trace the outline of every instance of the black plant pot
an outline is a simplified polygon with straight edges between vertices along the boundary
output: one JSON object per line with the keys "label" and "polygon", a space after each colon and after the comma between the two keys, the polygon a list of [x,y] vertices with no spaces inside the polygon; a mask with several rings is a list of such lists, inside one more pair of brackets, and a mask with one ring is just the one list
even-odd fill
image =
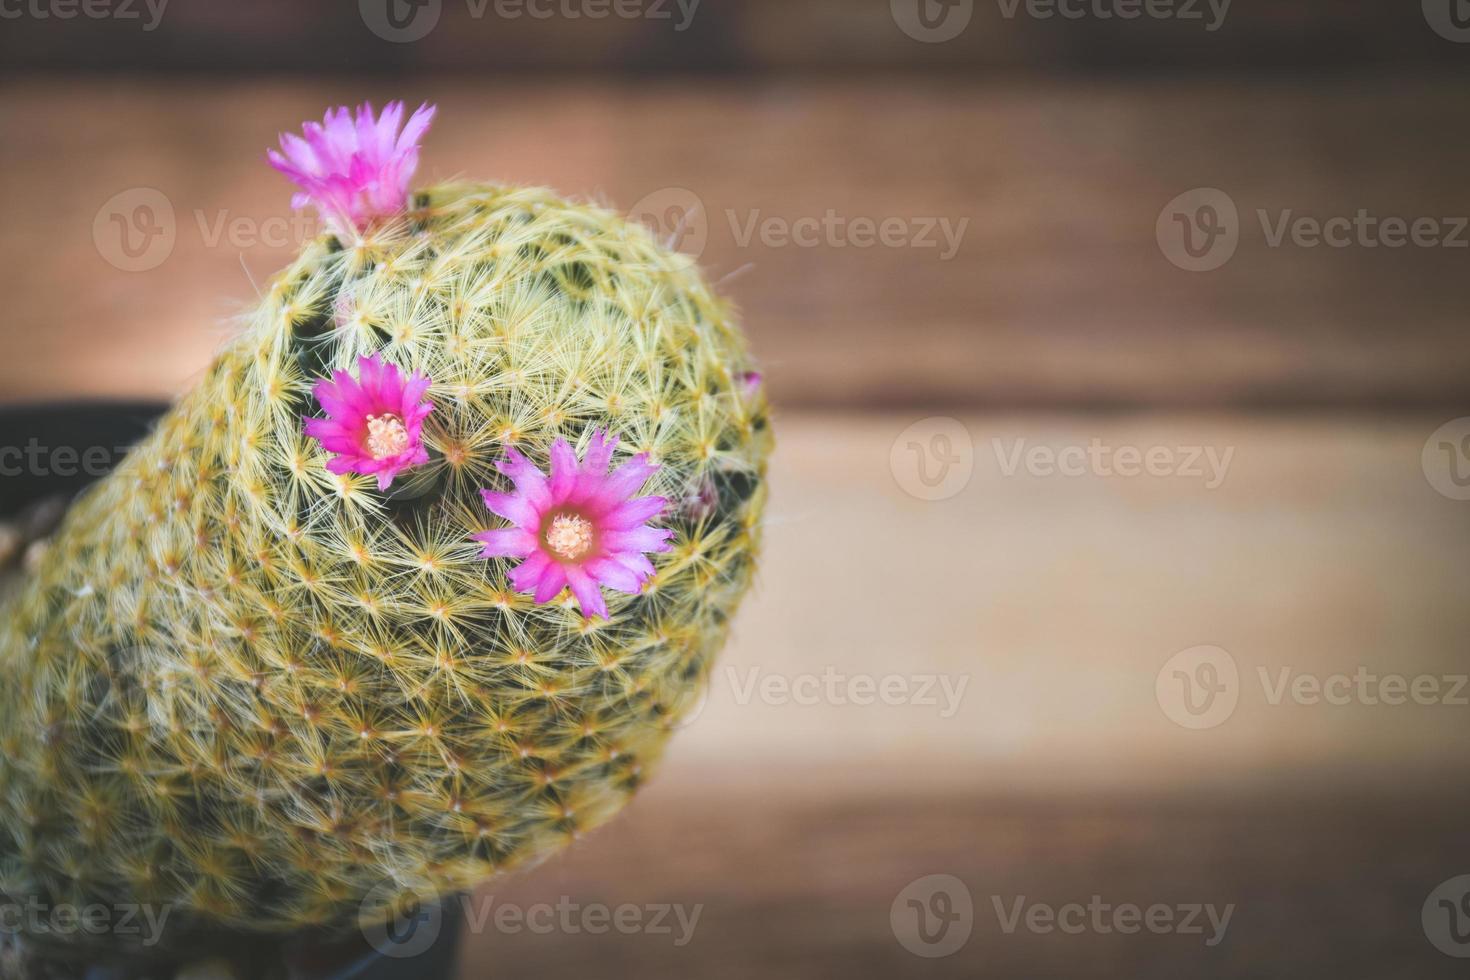
{"label": "black plant pot", "polygon": [[[49,534],[76,493],[112,470],[130,446],[147,434],[169,405],[157,402],[76,402],[0,406],[0,527],[10,539],[8,549],[0,547],[0,576],[13,571],[26,545]],[[362,935],[326,940],[307,935],[279,939],[239,935],[219,936],[208,944],[209,954],[230,962],[238,980],[437,980],[453,977],[461,920],[448,912],[455,903],[446,903],[445,911],[404,921],[369,940]],[[155,963],[139,965],[47,964],[27,976],[108,980],[166,980],[185,963]],[[0,955],[0,980],[8,980],[4,958]]]}
{"label": "black plant pot", "polygon": [[82,402],[78,403],[34,404],[0,407],[0,519],[12,519],[34,505],[48,499],[67,498],[110,471],[130,445],[146,434],[168,405],[154,402]]}

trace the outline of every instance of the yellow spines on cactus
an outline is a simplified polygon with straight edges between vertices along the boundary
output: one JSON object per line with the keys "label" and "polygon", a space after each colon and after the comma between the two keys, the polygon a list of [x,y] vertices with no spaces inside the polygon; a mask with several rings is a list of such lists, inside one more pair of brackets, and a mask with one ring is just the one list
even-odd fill
{"label": "yellow spines on cactus", "polygon": [[[353,923],[365,896],[389,890],[446,893],[542,857],[610,817],[646,776],[679,718],[694,704],[753,572],[770,442],[764,399],[729,307],[710,292],[691,263],[609,212],[534,190],[452,184],[414,194],[405,213],[362,234],[323,233],[273,283],[241,334],[121,467],[76,503],[40,565],[0,622],[0,891],[56,904],[141,903],[171,907],[176,923],[270,932]],[[513,558],[485,557],[473,535],[506,527],[480,495],[513,488],[499,464],[512,449],[545,472],[557,438],[585,455],[602,432],[619,437],[613,467],[639,452],[658,465],[642,491],[669,501],[653,524],[673,533],[640,593],[606,592],[607,616],[591,615],[569,590],[542,602],[512,585]],[[371,474],[329,471],[330,452],[303,431],[303,417],[319,415],[313,385],[367,356],[432,381],[421,438],[428,460],[398,475],[385,491]]]}

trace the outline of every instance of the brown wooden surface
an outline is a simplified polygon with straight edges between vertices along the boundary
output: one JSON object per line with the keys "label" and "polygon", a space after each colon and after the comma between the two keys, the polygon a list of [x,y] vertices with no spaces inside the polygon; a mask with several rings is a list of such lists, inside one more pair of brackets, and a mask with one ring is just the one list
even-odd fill
{"label": "brown wooden surface", "polygon": [[[1463,964],[1431,947],[1420,925],[1421,907],[1436,885],[1464,871],[1463,796],[1451,791],[1363,799],[1284,795],[1258,801],[1181,797],[1023,796],[885,791],[882,769],[869,771],[863,794],[804,800],[787,785],[739,795],[712,787],[697,796],[652,789],[615,823],[532,873],[472,895],[469,910],[483,925],[467,936],[459,976],[465,980],[500,977],[575,978],[589,976],[796,980],[814,978],[983,978],[987,980],[1180,980],[1186,978],[1433,980],[1464,977]],[[1088,903],[1095,894],[1108,903],[1236,906],[1222,941],[1212,948],[1196,935],[1003,932],[992,903]],[[932,874],[951,874],[963,883],[974,903],[974,926],[967,945],[945,958],[921,959],[900,946],[890,925],[890,906],[910,881]],[[677,948],[670,935],[646,933],[590,935],[575,925],[541,934],[483,917],[506,905],[522,910],[560,902],[574,907],[669,904],[703,907],[688,943]]]}
{"label": "brown wooden surface", "polygon": [[[384,73],[454,70],[493,76],[541,72],[821,73],[861,70],[1036,73],[1177,71],[1182,73],[1258,68],[1361,70],[1439,65],[1464,69],[1468,52],[1430,31],[1418,0],[1235,0],[1218,30],[1205,30],[1209,0],[1175,0],[1162,6],[1205,14],[1204,20],[1099,18],[1088,13],[1100,0],[1071,0],[1067,9],[1085,13],[1076,19],[1007,16],[1010,2],[973,0],[973,16],[966,31],[943,44],[919,43],[899,31],[887,0],[701,0],[683,31],[676,0],[638,0],[635,8],[669,12],[671,19],[566,17],[560,11],[596,8],[591,0],[533,0],[544,17],[473,15],[474,10],[525,10],[528,0],[427,0],[439,8],[441,17],[429,36],[412,43],[388,43],[371,34],[359,14],[359,0],[325,3],[267,0],[240,3],[173,0],[153,30],[141,29],[148,20],[22,17],[0,21],[0,71],[42,68],[91,72],[106,69],[260,72],[265,71]],[[402,18],[413,11],[406,0],[399,0]],[[132,0],[131,9],[145,12],[145,0]]]}
{"label": "brown wooden surface", "polygon": [[[673,903],[704,907],[690,943],[675,948],[670,935],[485,926],[469,937],[461,977],[843,977],[1272,978],[1329,977],[1416,980],[1463,976],[1462,967],[1430,946],[1418,918],[1431,889],[1470,869],[1463,817],[1470,787],[1464,704],[1272,704],[1253,678],[1260,669],[1326,678],[1338,673],[1463,676],[1470,609],[1462,600],[1470,505],[1435,495],[1420,468],[1420,450],[1440,417],[1280,419],[1226,416],[965,415],[975,459],[972,481],[947,501],[914,500],[895,478],[889,450],[915,413],[862,415],[779,412],[769,525],[758,586],[741,611],[702,712],[676,738],[646,791],[618,821],[536,870],[485,886],[471,908]],[[1204,949],[1198,936],[1004,934],[990,902],[1087,902],[1095,893],[1111,903],[1235,903],[1235,917],[1220,946]],[[1004,475],[992,440],[1064,447],[1096,439],[1112,446],[1201,445],[1234,450],[1227,478],[1212,491],[1193,479]],[[1192,732],[1170,722],[1156,700],[1155,677],[1173,652],[1205,642],[1223,646],[1238,660],[1245,683],[1236,712],[1216,728]],[[970,944],[950,958],[921,960],[898,945],[889,923],[890,904],[910,881],[928,874],[954,874],[972,892],[977,918]],[[803,702],[740,693],[772,677],[790,683],[831,670],[842,676],[968,679],[953,713],[920,703]]]}
{"label": "brown wooden surface", "polygon": [[[716,278],[745,269],[731,284],[779,402],[793,406],[949,405],[954,406],[1456,406],[1470,368],[1463,285],[1470,249],[1268,248],[1253,212],[1414,217],[1470,215],[1470,138],[1460,125],[1465,90],[1428,75],[1377,80],[1112,82],[1073,86],[901,81],[862,83],[529,83],[480,89],[462,80],[415,80],[412,84],[12,81],[1,87],[0,261],[9,276],[0,392],[13,399],[88,392],[155,394],[179,391],[224,337],[223,324],[292,253],[292,243],[260,244],[257,236],[289,218],[289,186],[261,160],[276,134],[332,103],[395,95],[438,100],[443,112],[425,151],[424,180],[464,175],[543,184],[625,207],[685,187],[704,204],[705,262]],[[754,218],[821,218],[830,210],[842,218],[969,221],[958,255],[945,263],[934,249],[740,246],[737,230]],[[1239,253],[1218,272],[1187,273],[1166,262],[1155,240],[1154,221],[1171,197],[1199,185],[1227,189],[1247,222]],[[147,272],[120,272],[93,243],[94,221],[112,196],[142,186],[163,192],[174,210],[177,240],[169,259]],[[242,223],[245,237],[210,239],[222,220]]]}
{"label": "brown wooden surface", "polygon": [[[472,938],[462,976],[1370,977],[1421,980],[1463,974],[1424,939],[1419,907],[1438,882],[1466,872],[1464,707],[1268,705],[1256,691],[1221,728],[1194,733],[1168,722],[1155,700],[1155,674],[1173,652],[1204,642],[1228,647],[1246,671],[1464,673],[1466,504],[1433,493],[1419,465],[1430,432],[1465,409],[1464,252],[1267,249],[1257,234],[1222,271],[1190,275],[1166,263],[1153,240],[1154,218],[1175,193],[1207,184],[1229,189],[1243,207],[1408,216],[1470,214],[1462,89],[1434,72],[1358,79],[1178,77],[1062,83],[957,82],[940,78],[631,83],[423,79],[410,82],[72,80],[12,75],[0,88],[0,263],[8,272],[0,388],[6,398],[181,390],[226,334],[222,324],[290,254],[290,245],[206,245],[195,214],[255,224],[287,214],[288,187],[259,158],[276,133],[336,102],[396,95],[441,101],[423,172],[543,183],[627,205],[664,187],[691,188],[714,216],[704,260],[718,277],[755,263],[728,287],[746,310],[754,347],[768,366],[779,440],[765,562],[701,717],[679,736],[651,789],[619,822],[543,868],[489,890],[509,902],[704,903],[696,940],[677,950],[665,938],[483,932]],[[1099,893],[1116,902],[1237,902],[1236,924],[1220,950],[1178,937],[1001,936],[989,914],[991,895],[1079,902]],[[953,262],[916,250],[738,248],[723,212],[820,217],[829,207],[849,216],[971,218],[970,234]],[[1185,480],[1003,476],[991,441],[1083,446],[1096,437],[1114,445],[1234,448],[1231,476],[1215,491]],[[971,676],[962,710],[741,701],[735,687],[753,669],[790,680],[834,667],[848,673]],[[963,953],[934,962],[905,954],[889,929],[889,904],[909,880],[941,872],[966,881],[983,919]],[[889,452],[907,424],[939,413],[959,415],[974,441],[976,475],[960,495],[930,504],[901,491]],[[136,186],[162,190],[180,221],[174,254],[150,272],[122,273],[93,244],[93,219],[110,196]],[[1114,417],[1090,410],[1122,404],[1148,410]]]}
{"label": "brown wooden surface", "polygon": [[[1470,539],[1470,506],[1435,495],[1420,469],[1420,451],[1438,417],[1285,419],[1187,416],[964,415],[976,452],[972,482],[948,501],[913,500],[890,471],[890,446],[917,413],[862,417],[787,412],[779,418],[770,525],[760,583],[741,614],[701,715],[678,736],[649,789],[620,820],[534,872],[482,889],[476,910],[554,904],[704,904],[692,941],[677,949],[668,935],[482,929],[470,938],[461,977],[661,976],[806,980],[810,977],[1159,978],[1430,980],[1463,976],[1463,966],[1430,946],[1419,917],[1431,889],[1470,869],[1463,816],[1469,783],[1464,705],[1272,704],[1256,682],[1257,672],[1465,674],[1464,542]],[[1188,480],[1003,475],[991,440],[1063,447],[1097,438],[1107,444],[1235,447],[1229,475],[1214,491]],[[1217,948],[1182,936],[1003,933],[991,902],[1029,902],[1235,903],[1235,918]],[[792,680],[831,669],[846,677],[937,674],[971,681],[954,715],[917,704],[796,703],[741,695],[752,677]],[[1156,700],[1155,677],[1175,650],[1218,643],[1237,658],[1245,685],[1235,714],[1215,729],[1188,731],[1165,719]],[[930,961],[905,952],[890,929],[890,905],[909,881],[935,873],[959,877],[976,903],[974,934],[960,953]]]}

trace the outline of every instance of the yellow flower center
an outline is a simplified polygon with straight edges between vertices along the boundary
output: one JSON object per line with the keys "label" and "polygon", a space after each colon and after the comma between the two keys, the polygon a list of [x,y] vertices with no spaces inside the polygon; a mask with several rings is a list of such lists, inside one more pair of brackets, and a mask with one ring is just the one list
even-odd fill
{"label": "yellow flower center", "polygon": [[563,514],[555,517],[545,535],[547,545],[558,555],[569,561],[577,560],[587,554],[593,544],[593,529],[591,523],[577,515]]}
{"label": "yellow flower center", "polygon": [[400,454],[407,450],[409,443],[409,436],[401,419],[391,413],[380,416],[368,416],[368,428],[367,447],[373,458],[379,460]]}

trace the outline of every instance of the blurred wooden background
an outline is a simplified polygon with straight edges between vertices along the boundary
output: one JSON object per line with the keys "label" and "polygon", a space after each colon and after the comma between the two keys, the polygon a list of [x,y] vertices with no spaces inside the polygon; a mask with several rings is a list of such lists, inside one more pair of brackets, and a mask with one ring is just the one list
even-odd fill
{"label": "blurred wooden background", "polygon": [[[739,83],[504,81],[485,94],[467,79],[315,83],[20,78],[5,85],[0,261],[26,277],[8,307],[10,357],[0,366],[0,386],[15,397],[62,391],[82,375],[94,389],[133,394],[176,390],[219,341],[219,324],[283,263],[303,233],[302,221],[288,226],[287,183],[261,162],[278,131],[318,114],[325,103],[397,95],[438,101],[444,113],[426,151],[423,175],[542,183],[629,209],[642,201],[699,207],[687,234],[716,278],[749,266],[734,288],[781,402],[794,406],[1294,406],[1443,407],[1462,395],[1470,361],[1461,291],[1470,249],[1271,248],[1253,213],[1435,217],[1470,214],[1470,137],[1452,124],[1464,97],[1437,78],[1395,78],[1370,84],[1321,79],[1293,83],[1113,80],[1067,86],[914,80]],[[1201,185],[1227,189],[1247,223],[1235,258],[1214,273],[1189,273],[1169,264],[1155,240],[1155,218],[1175,195]],[[171,204],[176,241],[157,267],[123,272],[93,240],[96,218],[141,187],[160,191]],[[752,221],[821,219],[831,210],[842,221],[900,219],[916,238],[940,220],[964,235],[951,247],[934,226],[935,247],[854,248],[840,235],[814,249],[744,239]],[[119,357],[134,344],[163,337],[163,361]]]}
{"label": "blurred wooden background", "polygon": [[[1432,489],[1420,457],[1437,426],[1470,413],[1465,248],[1271,247],[1256,214],[1454,219],[1470,214],[1467,46],[1436,34],[1419,3],[1313,0],[1233,4],[1219,31],[1176,20],[1038,20],[977,2],[968,30],[936,45],[906,37],[885,0],[704,0],[690,21],[472,18],[467,3],[444,1],[438,26],[413,44],[377,38],[355,4],[171,2],[151,32],[121,21],[24,17],[0,22],[0,261],[7,271],[0,390],[7,400],[181,391],[309,226],[287,223],[289,186],[262,161],[276,134],[336,103],[399,97],[441,104],[420,175],[538,183],[651,215],[672,231],[671,210],[694,206],[681,240],[741,304],[779,411],[773,503],[765,568],[701,717],[677,740],[661,776],[626,818],[536,873],[486,889],[509,903],[704,903],[704,918],[687,948],[654,936],[477,933],[463,975],[908,976],[1460,976],[1423,934],[1420,905],[1440,882],[1465,872],[1466,706],[1269,704],[1256,670],[1453,676],[1467,672],[1469,505]],[[1220,949],[1173,937],[1002,935],[990,897],[1083,902],[1098,892],[1114,902],[1237,902],[1236,921]],[[1086,446],[1095,439],[1112,446],[1201,446],[1234,453],[1226,480],[1007,475],[996,445]],[[791,681],[830,670],[865,677],[937,675],[969,684],[954,714],[916,705],[766,703],[739,694],[752,672]],[[1188,732],[1160,711],[1154,680],[1170,655],[1203,643],[1231,650],[1246,682],[1236,714],[1216,729]],[[939,872],[964,880],[976,903],[975,936],[953,957],[928,960],[905,951],[889,923],[890,904],[911,880]],[[1200,186],[1225,190],[1241,213],[1241,244],[1223,268],[1195,274],[1170,264],[1154,234],[1166,203]],[[953,255],[936,248],[742,242],[751,221],[824,218],[966,223]],[[974,475],[951,499],[917,500],[890,450],[911,422],[955,416],[973,449]],[[167,202],[173,244],[146,269],[126,272],[108,221],[143,188]]]}
{"label": "blurred wooden background", "polygon": [[[130,19],[10,17],[0,41],[0,64],[13,71],[78,72],[153,71],[406,75],[450,71],[495,78],[529,71],[539,77],[562,72],[643,77],[663,73],[803,76],[860,72],[1061,75],[1259,71],[1372,71],[1464,66],[1464,54],[1427,29],[1420,2],[1389,4],[1374,0],[1232,0],[1218,29],[1208,31],[1223,0],[1182,0],[1164,5],[1184,14],[1177,18],[1028,17],[1025,8],[992,0],[932,1],[929,19],[973,9],[970,27],[944,43],[918,43],[896,30],[890,0],[651,0],[635,5],[649,17],[611,16],[612,2],[569,5],[587,16],[564,16],[564,0],[402,0],[392,15],[399,24],[412,25],[420,14],[437,18],[434,28],[411,43],[394,43],[368,28],[393,24],[382,0],[307,5],[290,0],[258,0],[249,4],[148,0],[111,0],[103,6],[126,8]],[[163,17],[151,16],[162,1]]]}

